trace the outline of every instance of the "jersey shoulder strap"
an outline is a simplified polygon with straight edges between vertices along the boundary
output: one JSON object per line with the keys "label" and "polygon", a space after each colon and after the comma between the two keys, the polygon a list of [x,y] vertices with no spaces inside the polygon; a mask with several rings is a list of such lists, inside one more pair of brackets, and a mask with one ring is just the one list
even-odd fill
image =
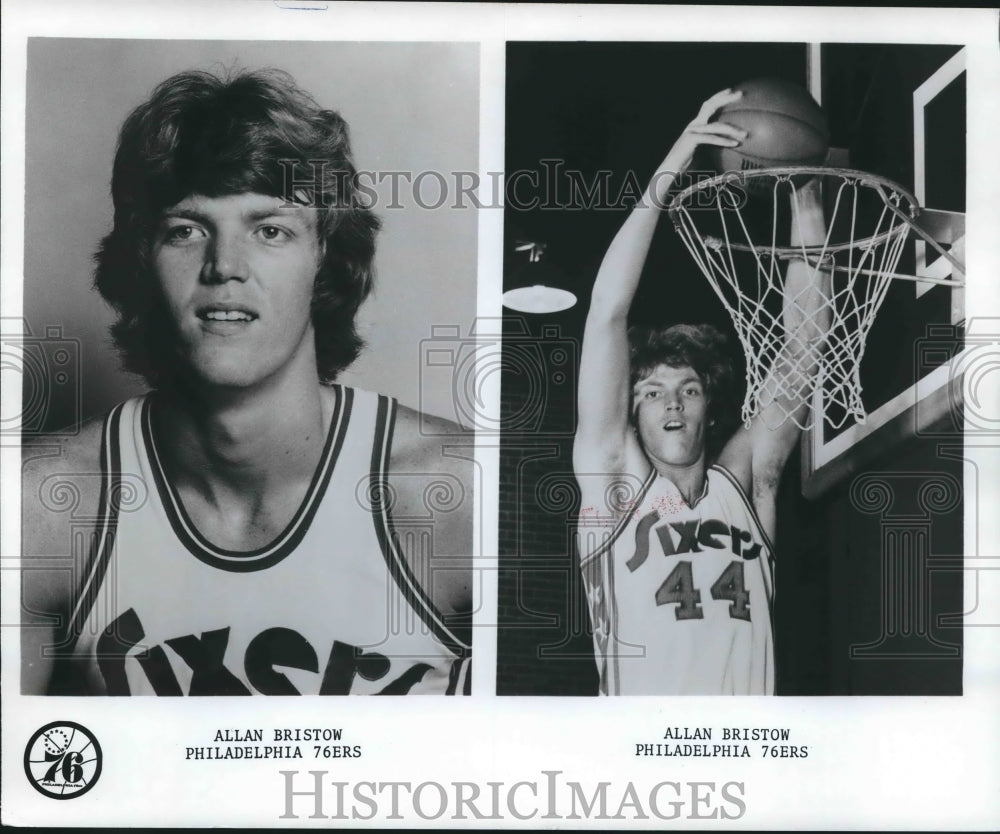
{"label": "jersey shoulder strap", "polygon": [[456,624],[454,617],[446,617],[435,605],[431,596],[415,574],[408,560],[391,511],[390,460],[397,405],[396,399],[378,394],[378,402],[374,440],[371,459],[369,488],[372,502],[372,516],[378,541],[389,572],[404,598],[442,644],[459,657],[466,657],[471,651],[471,623]]}

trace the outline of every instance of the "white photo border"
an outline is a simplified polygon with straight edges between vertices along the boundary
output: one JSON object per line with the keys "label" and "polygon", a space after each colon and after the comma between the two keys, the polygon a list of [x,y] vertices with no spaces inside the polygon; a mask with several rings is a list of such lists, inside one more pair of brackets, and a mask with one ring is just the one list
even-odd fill
{"label": "white photo border", "polygon": [[[567,828],[664,828],[995,829],[1000,822],[1000,711],[1000,523],[999,519],[996,439],[969,436],[966,447],[966,528],[964,696],[930,698],[501,698],[494,696],[498,451],[494,438],[477,441],[484,478],[480,558],[482,606],[476,616],[474,697],[463,699],[301,699],[76,699],[19,696],[19,467],[17,446],[2,446],[2,596],[3,822],[11,825],[120,826]],[[22,308],[26,43],[29,37],[188,38],[237,40],[478,41],[481,51],[480,170],[503,170],[503,44],[511,40],[928,42],[966,44],[969,100],[968,309],[1000,321],[996,276],[1000,273],[997,158],[993,141],[1000,127],[996,10],[332,3],[310,0],[128,3],[105,0],[58,0],[32,5],[23,0],[4,3],[2,117],[2,315],[18,318]],[[34,789],[24,775],[24,748],[36,730],[56,720],[79,722],[99,738],[103,754],[101,782],[79,799],[57,803]],[[341,728],[345,744],[360,746],[361,757],[278,761],[189,761],[185,748],[210,744],[220,729],[263,729]],[[637,758],[636,744],[661,742],[667,728],[786,728],[790,745],[808,748],[808,758]],[[479,227],[478,316],[500,316],[502,211],[483,211]],[[498,381],[484,380],[484,407],[494,420],[499,411]],[[3,401],[20,403],[18,375],[3,373]],[[584,810],[602,792],[608,805]]]}

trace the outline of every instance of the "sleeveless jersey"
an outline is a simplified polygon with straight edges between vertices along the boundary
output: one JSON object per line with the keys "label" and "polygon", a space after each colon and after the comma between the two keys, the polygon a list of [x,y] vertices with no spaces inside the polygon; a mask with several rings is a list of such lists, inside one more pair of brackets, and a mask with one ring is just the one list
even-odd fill
{"label": "sleeveless jersey", "polygon": [[152,429],[151,410],[157,406],[154,395],[116,405],[104,423],[101,512],[92,555],[70,621],[74,673],[82,673],[90,693],[115,695],[376,694],[469,694],[470,649],[436,610],[400,551],[388,506],[387,471],[396,405],[391,398],[333,385],[335,405],[322,456],[303,501],[285,530],[267,546],[246,553],[220,549],[204,539],[194,527],[168,477]]}
{"label": "sleeveless jersey", "polygon": [[774,678],[772,623],[773,580],[773,550],[743,489],[729,471],[715,465],[707,471],[704,491],[693,507],[687,505],[672,482],[651,472],[633,505],[634,509],[612,524],[583,516],[578,527],[582,571],[592,620],[601,694],[773,694]]}

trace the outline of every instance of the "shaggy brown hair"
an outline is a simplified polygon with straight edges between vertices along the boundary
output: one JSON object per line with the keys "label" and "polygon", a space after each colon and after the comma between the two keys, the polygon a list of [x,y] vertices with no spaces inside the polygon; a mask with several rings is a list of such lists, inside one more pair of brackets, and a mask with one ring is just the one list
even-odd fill
{"label": "shaggy brown hair", "polygon": [[150,264],[152,234],[162,213],[191,194],[213,197],[253,192],[306,203],[317,210],[317,234],[326,251],[315,279],[312,310],[319,379],[329,383],[358,356],[363,344],[355,325],[357,311],[372,289],[375,240],[380,221],[360,199],[346,122],[335,112],[322,108],[284,72],[267,70],[221,78],[205,72],[185,72],[167,79],[127,118],[121,130],[111,184],[114,207],[114,228],[103,240],[96,256],[95,286],[119,315],[111,331],[126,368],[141,375],[154,387],[165,384],[174,372],[173,335]]}

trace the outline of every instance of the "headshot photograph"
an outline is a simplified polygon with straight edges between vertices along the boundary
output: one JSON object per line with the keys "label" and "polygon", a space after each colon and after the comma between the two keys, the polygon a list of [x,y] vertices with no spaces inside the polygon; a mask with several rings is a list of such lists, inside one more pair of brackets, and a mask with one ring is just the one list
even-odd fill
{"label": "headshot photograph", "polygon": [[465,331],[475,319],[477,212],[454,199],[452,182],[478,170],[478,48],[475,44],[173,41],[31,38],[27,58],[22,434],[22,596],[21,689],[24,694],[103,695],[223,695],[470,694],[474,483],[473,434],[458,421],[448,378],[424,372],[424,343],[442,326]]}

